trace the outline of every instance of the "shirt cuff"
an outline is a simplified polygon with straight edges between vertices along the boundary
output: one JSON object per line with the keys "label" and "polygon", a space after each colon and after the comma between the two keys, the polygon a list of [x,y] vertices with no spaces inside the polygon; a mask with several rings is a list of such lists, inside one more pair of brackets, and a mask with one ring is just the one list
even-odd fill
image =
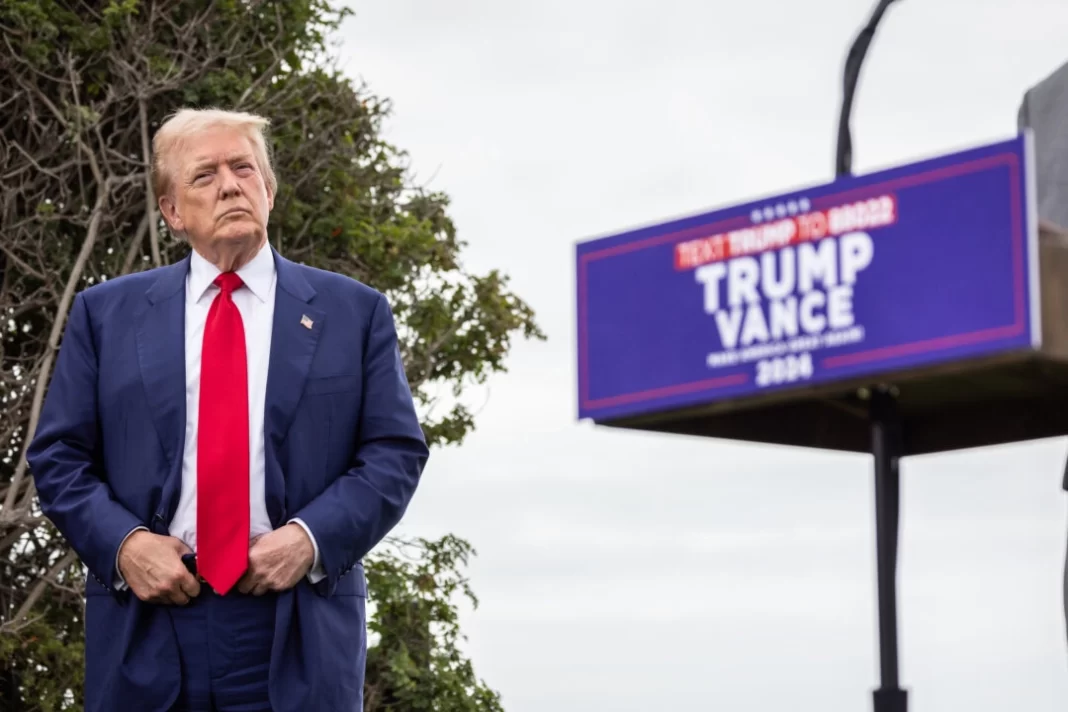
{"label": "shirt cuff", "polygon": [[317,583],[326,577],[325,571],[323,569],[321,562],[320,554],[317,542],[309,527],[300,518],[293,518],[288,523],[298,524],[305,532],[313,545],[314,555],[313,565],[307,575],[309,582],[313,584]]}
{"label": "shirt cuff", "polygon": [[132,534],[138,531],[148,531],[147,527],[139,526],[129,532],[120,544],[116,554],[115,567],[115,573],[113,581],[113,588],[118,591],[126,591],[127,585],[121,574],[119,566],[119,555],[126,542]]}

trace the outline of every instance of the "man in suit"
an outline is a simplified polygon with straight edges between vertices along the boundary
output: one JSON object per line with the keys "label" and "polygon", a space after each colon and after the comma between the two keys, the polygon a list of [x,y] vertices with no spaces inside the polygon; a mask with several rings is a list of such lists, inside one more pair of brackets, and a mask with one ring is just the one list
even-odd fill
{"label": "man in suit", "polygon": [[191,253],[177,264],[103,282],[77,294],[28,458],[44,511],[87,566],[86,633],[86,711],[360,712],[366,652],[366,581],[361,559],[398,523],[412,496],[429,455],[399,354],[393,315],[384,296],[353,279],[286,261],[267,242],[267,225],[277,186],[264,136],[267,121],[258,116],[214,110],[182,110],[170,118],[154,136],[153,181],[161,212],[173,232],[187,239]]}

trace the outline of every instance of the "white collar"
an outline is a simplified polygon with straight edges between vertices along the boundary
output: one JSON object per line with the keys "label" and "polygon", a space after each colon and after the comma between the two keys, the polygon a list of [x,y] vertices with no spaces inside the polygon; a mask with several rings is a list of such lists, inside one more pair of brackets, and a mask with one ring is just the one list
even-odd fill
{"label": "white collar", "polygon": [[[251,293],[262,302],[266,302],[275,276],[275,266],[272,251],[268,243],[254,257],[254,258],[237,270],[237,274]],[[189,290],[194,302],[198,302],[207,292],[221,271],[193,249],[189,272]]]}

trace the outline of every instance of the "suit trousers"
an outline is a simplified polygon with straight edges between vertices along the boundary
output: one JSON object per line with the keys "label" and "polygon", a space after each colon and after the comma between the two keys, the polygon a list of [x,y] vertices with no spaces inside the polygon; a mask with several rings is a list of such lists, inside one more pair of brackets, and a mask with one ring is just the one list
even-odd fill
{"label": "suit trousers", "polygon": [[274,631],[276,596],[272,594],[260,596],[243,595],[235,589],[225,596],[218,595],[203,583],[200,595],[184,606],[174,606],[169,608],[178,643],[182,677],[181,692],[171,712],[271,712],[268,696],[268,676]]}

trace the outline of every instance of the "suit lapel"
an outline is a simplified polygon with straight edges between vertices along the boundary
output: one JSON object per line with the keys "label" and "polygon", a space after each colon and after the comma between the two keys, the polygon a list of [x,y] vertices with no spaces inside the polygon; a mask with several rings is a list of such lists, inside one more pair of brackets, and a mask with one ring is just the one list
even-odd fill
{"label": "suit lapel", "polygon": [[[160,275],[146,293],[149,304],[139,317],[136,339],[139,366],[153,420],[170,467],[164,487],[159,513],[168,521],[172,518],[179,494],[186,419],[185,328],[185,282],[190,260],[188,256],[181,261],[159,270]],[[272,249],[276,267],[277,279],[265,408],[266,472],[265,492],[269,516],[277,527],[284,512],[284,477],[275,455],[283,443],[301,397],[325,321],[325,312],[309,304],[316,294],[297,265],[281,257]]]}
{"label": "suit lapel", "polygon": [[168,520],[177,498],[176,482],[180,479],[186,415],[185,410],[185,296],[184,283],[189,264],[189,256],[181,261],[160,269],[158,278],[146,293],[148,308],[141,312],[136,334],[138,361],[147,399],[165,456],[170,464],[160,510],[166,510]]}
{"label": "suit lapel", "polygon": [[[272,249],[276,266],[277,280],[266,395],[265,434],[268,457],[277,452],[283,443],[301,397],[325,321],[325,312],[309,305],[316,293],[296,265],[283,258]],[[267,466],[265,486],[268,510],[273,523],[277,526],[284,510],[284,475],[279,467]]]}

